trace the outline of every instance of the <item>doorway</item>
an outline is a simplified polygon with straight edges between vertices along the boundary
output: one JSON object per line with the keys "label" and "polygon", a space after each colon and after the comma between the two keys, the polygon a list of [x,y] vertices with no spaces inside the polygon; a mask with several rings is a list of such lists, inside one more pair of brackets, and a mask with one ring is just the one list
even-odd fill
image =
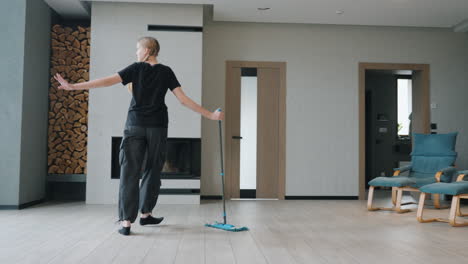
{"label": "doorway", "polygon": [[377,63],[359,63],[359,198],[364,200],[368,180],[380,176],[391,176],[393,168],[401,166],[410,160],[411,144],[411,133],[430,133],[429,73],[429,64],[399,64]]}
{"label": "doorway", "polygon": [[286,89],[286,63],[279,62],[226,61],[226,127],[225,131],[226,147],[226,181],[225,190],[226,198],[284,199],[285,193],[285,161]]}

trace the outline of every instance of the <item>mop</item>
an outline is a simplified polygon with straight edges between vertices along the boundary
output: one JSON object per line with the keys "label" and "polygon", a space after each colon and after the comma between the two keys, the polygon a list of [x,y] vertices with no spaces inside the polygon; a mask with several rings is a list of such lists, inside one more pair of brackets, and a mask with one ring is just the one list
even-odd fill
{"label": "mop", "polygon": [[[223,211],[223,222],[215,222],[211,224],[205,224],[205,226],[220,229],[227,231],[237,232],[242,231],[246,231],[249,229],[246,227],[237,227],[233,225],[229,224],[227,224],[226,215],[225,193],[224,192],[224,173],[223,158],[222,137],[222,129],[221,120],[218,121],[219,127],[220,148],[221,164],[221,173],[220,173],[222,180],[222,189]],[[222,109],[218,109],[219,112]]]}

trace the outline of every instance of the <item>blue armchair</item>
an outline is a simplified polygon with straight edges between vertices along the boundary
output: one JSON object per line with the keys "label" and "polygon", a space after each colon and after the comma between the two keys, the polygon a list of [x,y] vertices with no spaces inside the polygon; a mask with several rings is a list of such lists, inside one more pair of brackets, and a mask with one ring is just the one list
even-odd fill
{"label": "blue armchair", "polygon": [[[419,188],[426,185],[438,182],[451,182],[456,170],[453,166],[457,157],[455,150],[456,138],[458,133],[450,133],[446,134],[413,134],[413,150],[411,154],[411,165],[395,169],[394,177],[377,177],[369,182],[369,190],[367,207],[369,211],[384,210],[392,210],[401,213],[409,212],[409,209],[401,209],[402,203],[402,199],[403,191],[419,192]],[[392,198],[393,208],[372,207],[373,195],[375,187],[392,187]],[[434,197],[434,204],[436,208],[440,208],[440,197],[437,193]],[[408,176],[401,176],[401,172],[408,172]]]}

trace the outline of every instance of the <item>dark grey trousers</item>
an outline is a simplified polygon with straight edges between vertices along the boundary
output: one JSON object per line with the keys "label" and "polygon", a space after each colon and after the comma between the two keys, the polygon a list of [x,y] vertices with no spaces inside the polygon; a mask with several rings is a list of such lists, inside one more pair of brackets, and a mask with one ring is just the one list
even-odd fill
{"label": "dark grey trousers", "polygon": [[[120,177],[119,198],[118,208],[119,214],[119,221],[128,220],[133,223],[137,217],[139,208],[141,213],[151,213],[155,206],[158,198],[161,184],[160,174],[164,164],[166,155],[167,128],[149,128],[134,126],[125,126],[124,135],[120,148],[119,159],[121,167]],[[139,185],[139,179],[142,174],[142,179],[140,187]],[[146,163],[143,162],[146,154]]]}

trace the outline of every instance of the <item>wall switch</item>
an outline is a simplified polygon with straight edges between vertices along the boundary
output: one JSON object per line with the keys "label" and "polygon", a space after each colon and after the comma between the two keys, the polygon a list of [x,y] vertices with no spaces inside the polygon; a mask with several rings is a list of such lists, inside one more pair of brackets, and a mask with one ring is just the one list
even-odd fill
{"label": "wall switch", "polygon": [[431,103],[430,105],[431,109],[436,109],[438,106],[438,104],[436,103]]}

